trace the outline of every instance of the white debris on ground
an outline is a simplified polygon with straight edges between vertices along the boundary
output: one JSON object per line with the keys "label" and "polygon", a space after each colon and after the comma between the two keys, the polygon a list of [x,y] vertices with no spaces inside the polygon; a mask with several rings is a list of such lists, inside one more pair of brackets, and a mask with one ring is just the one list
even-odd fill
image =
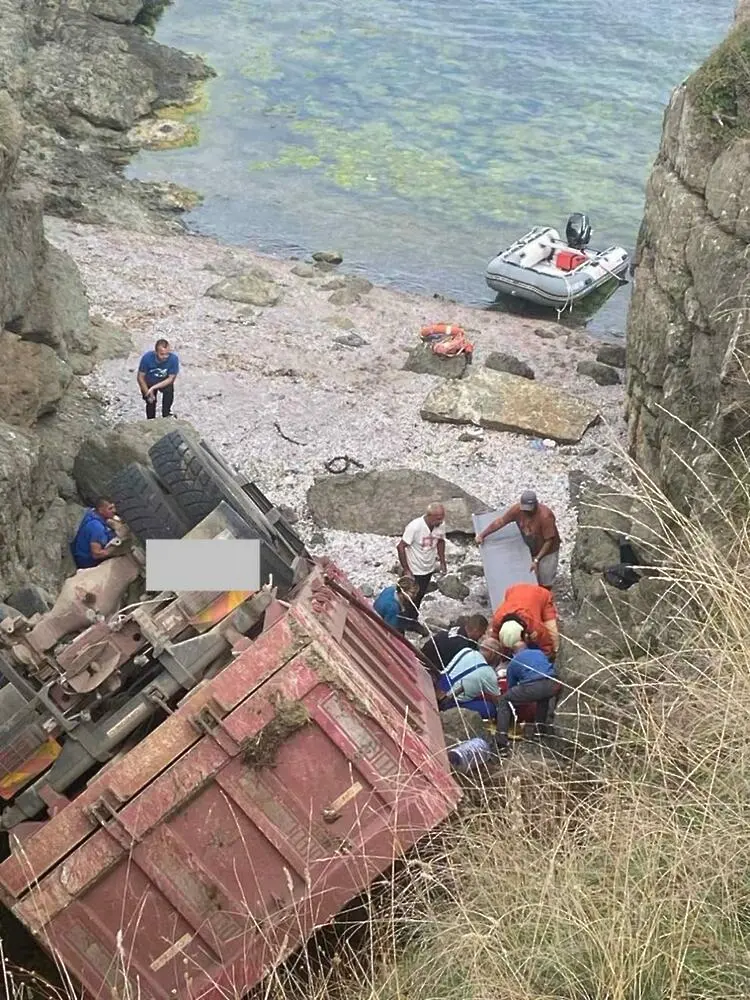
{"label": "white debris on ground", "polygon": [[[578,468],[599,479],[609,479],[624,432],[622,386],[601,387],[575,372],[579,359],[592,356],[597,344],[581,332],[566,333],[551,324],[376,287],[358,303],[336,308],[320,287],[346,270],[346,266],[308,279],[291,274],[293,263],[191,235],[157,236],[48,219],[49,240],[71,253],[81,270],[93,312],[127,328],[134,343],[131,357],[103,363],[84,381],[107,401],[106,421],[139,420],[145,415],[134,377],[140,354],[164,336],[179,354],[181,364],[174,409],[238,467],[249,474],[276,504],[285,504],[299,513],[297,528],[316,553],[328,553],[357,584],[374,591],[393,580],[396,539],[316,528],[308,518],[305,492],[333,456],[350,455],[367,470],[404,467],[428,471],[450,480],[498,509],[515,500],[523,489],[532,488],[556,513],[563,542],[560,570],[567,575],[576,519],[569,502],[568,472]],[[460,441],[467,428],[422,421],[419,406],[438,379],[401,370],[409,350],[419,342],[419,327],[438,321],[465,326],[475,346],[474,366],[481,365],[491,351],[506,351],[531,364],[539,381],[558,386],[598,406],[604,422],[588,431],[579,445],[537,450],[528,437],[485,430],[479,441]],[[206,290],[237,264],[268,270],[282,288],[279,304],[263,309],[204,296]],[[427,597],[424,608],[439,618],[486,604],[482,578],[470,582],[473,595],[462,604],[440,597]],[[449,545],[449,564],[481,561],[475,547]],[[352,348],[336,342],[350,330],[368,343]],[[547,340],[534,333],[537,328],[559,334]]]}

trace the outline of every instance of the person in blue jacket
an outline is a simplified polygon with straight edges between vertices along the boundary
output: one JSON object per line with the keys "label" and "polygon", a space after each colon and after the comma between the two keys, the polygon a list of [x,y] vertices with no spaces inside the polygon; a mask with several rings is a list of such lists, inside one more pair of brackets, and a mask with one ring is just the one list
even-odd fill
{"label": "person in blue jacket", "polygon": [[403,634],[408,630],[426,633],[425,628],[415,620],[418,613],[415,603],[419,587],[416,581],[409,577],[401,577],[396,585],[387,587],[379,594],[373,605],[373,610],[391,627]]}
{"label": "person in blue jacket", "polygon": [[499,639],[502,646],[513,651],[513,656],[507,668],[507,691],[500,697],[497,706],[496,742],[499,753],[508,752],[508,733],[512,712],[511,706],[536,702],[536,730],[540,735],[545,731],[550,701],[560,692],[560,684],[556,677],[554,665],[542,650],[532,644],[525,628],[515,620],[505,621],[500,630]]}
{"label": "person in blue jacket", "polygon": [[109,523],[116,513],[115,505],[108,498],[98,498],[92,508],[86,509],[70,547],[72,556],[77,569],[91,568],[98,565],[104,560],[121,554],[123,550],[110,544],[116,537],[116,533]]}

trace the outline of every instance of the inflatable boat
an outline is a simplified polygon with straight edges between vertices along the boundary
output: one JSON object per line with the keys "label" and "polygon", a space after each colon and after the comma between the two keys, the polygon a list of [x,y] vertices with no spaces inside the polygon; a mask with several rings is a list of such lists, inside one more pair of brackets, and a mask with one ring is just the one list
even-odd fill
{"label": "inflatable boat", "polygon": [[627,251],[618,245],[602,250],[588,249],[592,229],[587,216],[577,212],[568,218],[565,241],[552,227],[536,227],[497,255],[487,266],[485,277],[487,285],[496,292],[525,299],[537,304],[563,310],[584,298],[614,279],[625,285],[629,260]]}

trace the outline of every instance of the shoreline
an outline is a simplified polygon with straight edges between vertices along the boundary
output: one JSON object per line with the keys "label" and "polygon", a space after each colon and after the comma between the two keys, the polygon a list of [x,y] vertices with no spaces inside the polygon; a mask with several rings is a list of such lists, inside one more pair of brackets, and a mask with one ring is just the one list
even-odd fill
{"label": "shoreline", "polygon": [[[591,357],[600,342],[580,331],[378,287],[348,305],[333,305],[322,286],[345,272],[339,267],[304,278],[291,273],[299,264],[185,232],[165,235],[45,218],[45,231],[52,244],[69,252],[81,271],[92,310],[129,331],[133,347],[127,358],[102,362],[83,382],[105,402],[105,424],[143,419],[142,403],[134,385],[139,355],[161,336],[171,341],[181,360],[174,410],[257,482],[275,503],[291,507],[299,516],[297,528],[316,554],[330,554],[358,585],[374,591],[392,581],[396,539],[317,528],[306,511],[306,491],[333,455],[350,454],[368,471],[404,467],[436,473],[498,508],[512,501],[529,486],[556,512],[563,540],[559,589],[566,592],[576,521],[569,495],[568,474],[575,468],[605,482],[617,474],[616,452],[624,437],[623,385],[601,387],[575,371],[578,360]],[[470,330],[475,347],[473,368],[481,367],[490,351],[505,351],[532,365],[538,381],[554,385],[598,405],[603,423],[588,430],[578,445],[536,452],[527,436],[486,430],[480,443],[458,440],[467,427],[423,422],[418,412],[426,395],[442,378],[401,370],[409,349],[419,343],[419,327],[434,322],[455,322]],[[282,295],[277,305],[261,308],[204,296],[204,292],[229,272],[256,267],[269,272]],[[471,582],[471,595],[462,604],[439,595],[429,598],[424,610],[439,618],[482,608],[486,595],[483,579]],[[480,559],[475,547],[448,543],[449,570]],[[335,341],[349,332],[367,342],[350,348]],[[286,435],[302,444],[287,442],[273,426],[276,422]],[[535,329],[558,335],[543,340]]]}

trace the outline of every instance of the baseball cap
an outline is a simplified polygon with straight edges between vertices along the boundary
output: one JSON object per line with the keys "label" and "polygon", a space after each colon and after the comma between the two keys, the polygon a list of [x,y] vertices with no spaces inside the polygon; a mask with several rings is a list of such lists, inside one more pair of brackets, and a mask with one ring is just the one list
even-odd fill
{"label": "baseball cap", "polygon": [[523,629],[520,623],[515,621],[506,621],[499,630],[499,639],[501,643],[505,648],[512,649],[517,643],[521,641]]}
{"label": "baseball cap", "polygon": [[539,502],[536,494],[533,490],[525,490],[520,497],[520,506],[521,510],[528,511],[533,510]]}

